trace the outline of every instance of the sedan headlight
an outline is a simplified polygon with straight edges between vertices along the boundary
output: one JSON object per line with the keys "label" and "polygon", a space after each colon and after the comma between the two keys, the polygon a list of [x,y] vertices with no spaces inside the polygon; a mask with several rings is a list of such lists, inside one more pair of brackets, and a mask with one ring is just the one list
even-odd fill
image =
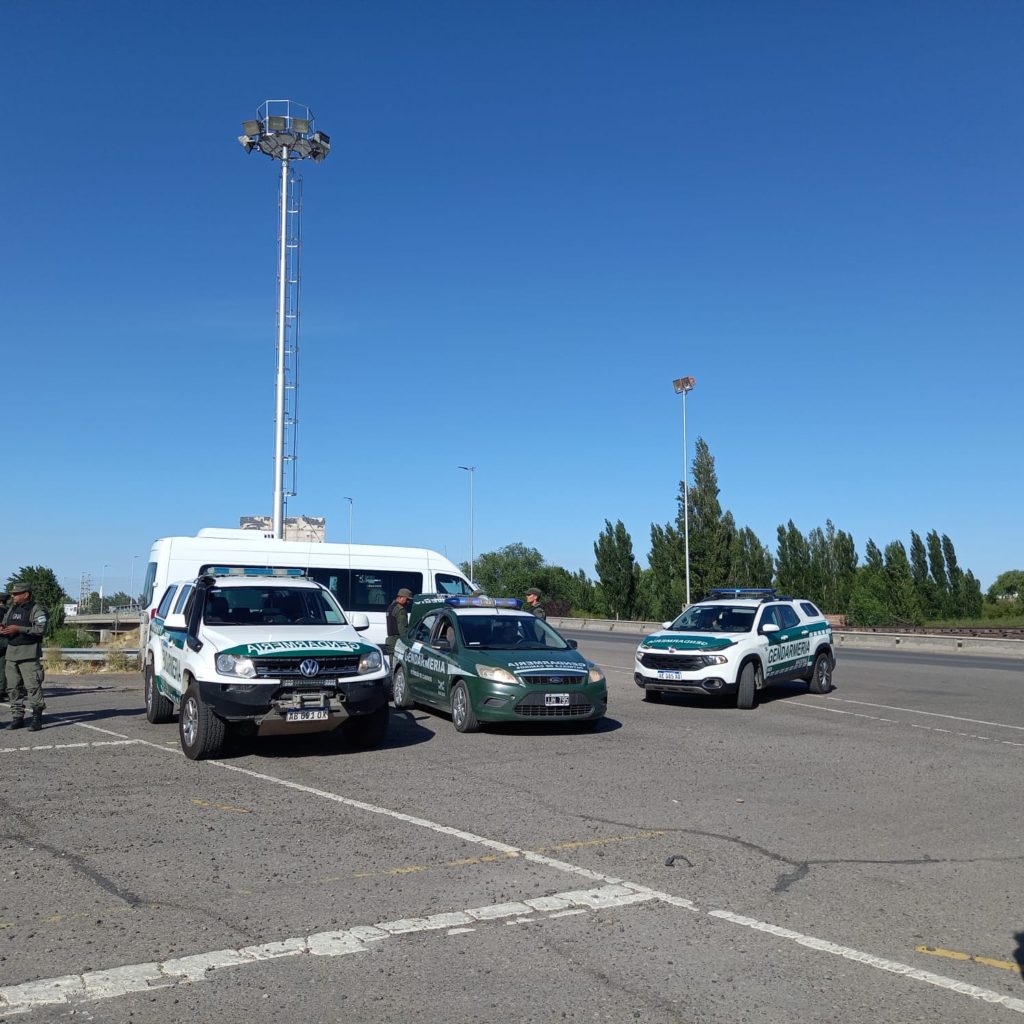
{"label": "sedan headlight", "polygon": [[380,669],[383,663],[382,656],[379,650],[373,650],[362,655],[359,662],[358,671],[362,673],[375,671]]}
{"label": "sedan headlight", "polygon": [[596,666],[591,666],[588,672],[588,679],[590,683],[600,683],[606,681],[602,671]]}
{"label": "sedan headlight", "polygon": [[216,669],[220,673],[245,678],[255,678],[257,674],[253,661],[246,657],[240,657],[230,654],[218,654],[215,660]]}
{"label": "sedan headlight", "polygon": [[516,676],[506,669],[477,664],[475,667],[477,675],[488,680],[509,684],[515,684],[519,682]]}

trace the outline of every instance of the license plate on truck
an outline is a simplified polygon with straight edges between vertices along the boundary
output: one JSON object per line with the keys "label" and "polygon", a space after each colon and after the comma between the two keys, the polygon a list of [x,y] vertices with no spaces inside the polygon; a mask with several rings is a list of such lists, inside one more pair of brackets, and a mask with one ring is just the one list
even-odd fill
{"label": "license plate on truck", "polygon": [[545,706],[552,707],[563,707],[569,705],[569,694],[545,693]]}
{"label": "license plate on truck", "polygon": [[286,711],[285,718],[286,722],[324,721],[328,719],[329,713],[327,709],[305,709],[303,710],[296,710]]}
{"label": "license plate on truck", "polygon": [[682,671],[669,671],[663,670],[657,672],[657,678],[665,680],[681,680],[684,678]]}

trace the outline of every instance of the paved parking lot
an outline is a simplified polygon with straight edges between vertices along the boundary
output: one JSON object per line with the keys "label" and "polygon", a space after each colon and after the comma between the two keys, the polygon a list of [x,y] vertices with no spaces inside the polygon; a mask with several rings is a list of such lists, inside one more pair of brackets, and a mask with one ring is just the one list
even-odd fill
{"label": "paved parking lot", "polygon": [[1,732],[3,889],[0,893],[0,1017],[37,1020],[160,1021],[203,1017],[231,1024],[252,1019],[492,1021],[981,1021],[1024,1011],[1019,790],[1024,743],[1020,663],[845,653],[832,696],[813,697],[792,686],[751,713],[695,697],[647,705],[631,682],[631,642],[580,635],[581,649],[608,670],[611,716],[597,732],[522,726],[458,735],[445,717],[420,710],[394,713],[386,746],[370,752],[350,750],[339,739],[249,741],[218,762],[189,763],[179,752],[176,727],[147,724],[137,675],[52,680],[44,732]]}

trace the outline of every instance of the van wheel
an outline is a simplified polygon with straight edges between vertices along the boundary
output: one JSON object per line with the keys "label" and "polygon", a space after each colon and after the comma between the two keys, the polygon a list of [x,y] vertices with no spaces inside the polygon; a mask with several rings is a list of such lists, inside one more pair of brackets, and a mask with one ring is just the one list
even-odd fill
{"label": "van wheel", "polygon": [[406,676],[402,667],[396,667],[393,672],[393,699],[396,709],[407,709],[413,707],[414,701],[410,692]]}
{"label": "van wheel", "polygon": [[761,669],[752,662],[748,662],[743,668],[740,675],[737,694],[737,708],[745,710],[753,709],[757,701],[757,684],[760,680]]}
{"label": "van wheel", "polygon": [[174,717],[174,703],[158,691],[155,681],[155,672],[152,660],[147,660],[144,675],[144,689],[147,720],[153,724],[160,724],[168,722]]}
{"label": "van wheel", "polygon": [[182,699],[179,717],[179,736],[184,755],[191,760],[200,760],[218,756],[223,749],[226,735],[225,723],[202,701],[197,684],[193,681],[188,687]]}
{"label": "van wheel", "polygon": [[479,727],[479,723],[473,711],[467,687],[464,682],[459,681],[452,690],[451,697],[451,710],[453,724],[458,732],[469,732],[476,731]]}
{"label": "van wheel", "polygon": [[349,717],[341,724],[341,732],[346,741],[358,748],[365,749],[379,745],[383,740],[386,733],[389,721],[390,711],[389,705],[385,703],[371,714]]}
{"label": "van wheel", "polygon": [[826,694],[832,690],[832,669],[830,660],[827,654],[821,652],[815,659],[809,684],[810,692],[817,694]]}

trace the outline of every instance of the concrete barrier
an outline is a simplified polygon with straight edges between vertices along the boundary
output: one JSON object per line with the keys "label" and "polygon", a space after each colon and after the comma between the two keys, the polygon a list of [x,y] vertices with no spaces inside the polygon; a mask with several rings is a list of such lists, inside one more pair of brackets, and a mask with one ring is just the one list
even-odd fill
{"label": "concrete barrier", "polygon": [[[864,632],[834,627],[833,634],[836,649],[892,650],[1013,657],[1024,659],[1024,640],[962,636],[943,634],[919,634]],[[646,622],[589,618],[549,617],[548,622],[558,630],[580,631],[627,636],[638,639],[663,628],[661,622]]]}

